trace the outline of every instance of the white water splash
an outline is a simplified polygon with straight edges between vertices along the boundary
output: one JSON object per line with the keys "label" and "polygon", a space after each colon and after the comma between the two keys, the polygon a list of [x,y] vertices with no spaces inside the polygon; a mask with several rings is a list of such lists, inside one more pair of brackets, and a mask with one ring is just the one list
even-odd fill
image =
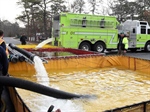
{"label": "white water splash", "polygon": [[[27,100],[27,101],[30,105],[34,106],[33,111],[37,111],[38,109],[38,111],[43,112],[47,111],[50,105],[54,105],[54,110],[59,109],[62,111],[60,112],[86,112],[82,109],[84,108],[79,104],[78,105],[72,101],[70,100],[63,100],[50,97],[42,95],[39,95],[38,93],[37,97],[34,93],[34,95],[30,94],[31,95],[33,100]],[[37,82],[46,86],[49,86],[49,80],[48,73],[47,73],[42,61],[38,56],[35,56],[34,59],[34,63],[36,64],[34,64],[36,72]],[[59,88],[58,87],[54,87],[52,88],[57,88],[59,91]],[[36,98],[33,98],[34,97]],[[35,102],[37,103],[34,103]]]}
{"label": "white water splash", "polygon": [[37,95],[37,97],[34,93],[34,96],[33,94],[31,100],[29,99],[25,101],[28,102],[29,105],[33,105],[31,106],[35,108],[31,108],[31,111],[34,112],[47,112],[48,108],[52,105],[54,106],[53,112],[54,111],[58,109],[62,110],[60,111],[63,112],[85,112],[83,108],[82,103],[79,102],[83,102],[82,101],[83,100],[77,99],[81,101],[77,101],[78,102],[77,105],[74,101],[70,100],[60,99],[56,99],[51,97],[45,96],[41,95],[43,96]]}
{"label": "white water splash", "polygon": [[49,78],[45,68],[41,59],[37,56],[35,56],[34,59],[33,58],[35,64],[34,65],[36,72],[37,82],[46,86],[49,86]]}
{"label": "white water splash", "polygon": [[49,38],[45,40],[40,43],[36,46],[36,50],[37,49],[41,48],[48,43],[53,41],[55,39],[53,38]]}

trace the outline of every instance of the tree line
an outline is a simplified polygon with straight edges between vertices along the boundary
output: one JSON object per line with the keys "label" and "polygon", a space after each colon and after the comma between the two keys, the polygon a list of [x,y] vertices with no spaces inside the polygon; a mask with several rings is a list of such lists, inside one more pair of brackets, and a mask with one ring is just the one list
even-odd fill
{"label": "tree line", "polygon": [[36,37],[36,33],[41,33],[45,38],[51,37],[52,27],[52,20],[53,16],[62,12],[80,13],[98,15],[116,16],[119,22],[123,22],[128,19],[132,19],[148,21],[150,24],[150,0],[137,0],[130,2],[132,1],[124,0],[69,0],[19,0],[17,4],[22,7],[23,11],[21,15],[19,15],[16,19],[24,23],[25,27],[26,28],[20,28],[17,22],[13,24],[6,20],[4,21],[0,21],[0,28],[5,30],[6,35],[8,36],[12,36],[19,35],[19,32],[24,32],[26,33],[28,37]]}
{"label": "tree line", "polygon": [[14,37],[18,36],[20,32],[23,32],[24,28],[20,28],[18,23],[17,22],[13,23],[12,23],[7,20],[0,20],[0,30],[1,28],[4,32],[4,36],[7,37]]}

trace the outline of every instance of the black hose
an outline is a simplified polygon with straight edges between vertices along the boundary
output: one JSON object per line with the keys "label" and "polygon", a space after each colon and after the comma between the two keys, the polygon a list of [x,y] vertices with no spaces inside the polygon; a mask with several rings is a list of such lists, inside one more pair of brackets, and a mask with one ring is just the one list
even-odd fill
{"label": "black hose", "polygon": [[11,43],[9,43],[9,46],[13,49],[14,49],[24,55],[31,60],[34,61],[33,59],[34,59],[35,54],[34,54],[23,49],[19,48],[13,44]]}
{"label": "black hose", "polygon": [[0,76],[0,84],[6,86],[16,87],[28,90],[39,93],[45,95],[50,96],[56,98],[62,99],[66,99],[81,98],[88,98],[91,96],[87,95],[79,95],[70,93],[55,89],[49,87],[33,82],[22,79],[12,77]]}

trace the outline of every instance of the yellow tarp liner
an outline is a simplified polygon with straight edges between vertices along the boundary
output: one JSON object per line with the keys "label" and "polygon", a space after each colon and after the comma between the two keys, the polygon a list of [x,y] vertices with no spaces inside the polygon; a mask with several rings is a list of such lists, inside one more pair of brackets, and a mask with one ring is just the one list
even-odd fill
{"label": "yellow tarp liner", "polygon": [[[53,58],[48,60],[48,63],[44,63],[44,65],[47,70],[62,69],[68,69],[85,68],[87,67],[96,68],[110,67],[115,66],[121,66],[126,68],[132,70],[144,73],[146,73],[150,74],[150,68],[149,70],[150,65],[150,61],[148,60],[144,60],[142,59],[125,56],[104,56],[94,55],[91,55],[87,56],[81,56],[67,57]],[[15,63],[10,63],[9,72],[11,75],[11,71],[26,71],[35,70],[33,65],[29,63],[25,62],[19,62]]]}

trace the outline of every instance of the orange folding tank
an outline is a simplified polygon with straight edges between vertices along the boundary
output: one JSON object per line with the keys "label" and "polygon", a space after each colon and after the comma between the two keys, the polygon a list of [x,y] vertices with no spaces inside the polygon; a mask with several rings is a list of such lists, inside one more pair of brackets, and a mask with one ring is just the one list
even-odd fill
{"label": "orange folding tank", "polygon": [[[150,111],[149,98],[150,98],[149,91],[150,86],[149,84],[150,76],[150,71],[149,67],[150,65],[150,61],[131,57],[127,56],[123,56],[113,55],[107,56],[93,52],[83,51],[82,50],[57,48],[48,48],[38,49],[38,50],[26,48],[27,51],[37,55],[43,60],[43,65],[47,73],[47,76],[43,75],[45,73],[41,72],[39,75],[37,69],[35,66],[36,63],[29,63],[28,61],[13,63],[10,62],[9,72],[11,76],[27,80],[45,85],[56,89],[65,91],[70,93],[81,94],[86,94],[94,96],[88,99],[80,99],[62,100],[53,98],[48,96],[44,96],[38,93],[33,92],[17,88],[15,88],[16,92],[10,89],[13,94],[11,96],[12,100],[15,105],[16,110],[22,108],[22,107],[29,111],[47,111],[50,105],[54,105],[56,108],[60,108],[60,110],[68,112],[74,111],[75,112],[83,111],[86,112],[99,112],[104,111],[129,112],[135,112],[145,110]],[[15,97],[14,93],[19,95],[21,97]],[[18,102],[24,102],[19,104]],[[43,79],[46,77],[48,79]]]}

